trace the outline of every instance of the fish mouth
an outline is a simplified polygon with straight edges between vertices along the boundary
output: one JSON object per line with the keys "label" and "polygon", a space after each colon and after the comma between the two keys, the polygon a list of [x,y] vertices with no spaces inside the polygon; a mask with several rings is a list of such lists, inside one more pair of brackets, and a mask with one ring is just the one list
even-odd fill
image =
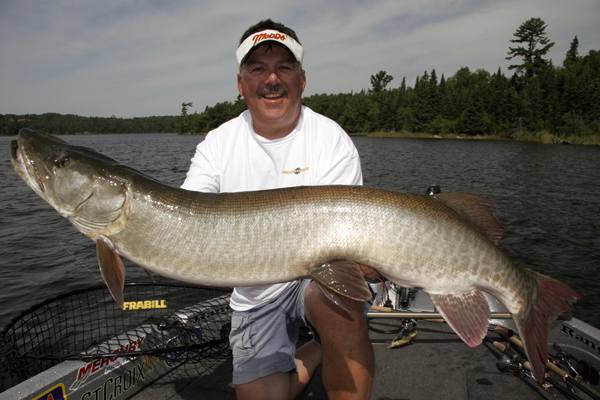
{"label": "fish mouth", "polygon": [[22,161],[18,153],[19,147],[18,140],[14,140],[10,141],[10,152],[11,160],[19,164],[22,164]]}
{"label": "fish mouth", "polygon": [[10,154],[12,163],[15,170],[29,185],[34,191],[43,193],[47,192],[45,186],[34,163],[27,155],[23,145],[19,144],[18,140],[14,140],[10,142]]}

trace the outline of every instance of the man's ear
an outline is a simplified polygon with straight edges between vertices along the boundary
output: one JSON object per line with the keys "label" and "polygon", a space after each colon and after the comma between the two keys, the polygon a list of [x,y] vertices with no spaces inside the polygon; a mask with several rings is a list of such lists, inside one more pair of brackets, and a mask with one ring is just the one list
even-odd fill
{"label": "man's ear", "polygon": [[241,74],[238,73],[237,76],[237,83],[238,89],[240,96],[244,97],[242,86],[242,79]]}

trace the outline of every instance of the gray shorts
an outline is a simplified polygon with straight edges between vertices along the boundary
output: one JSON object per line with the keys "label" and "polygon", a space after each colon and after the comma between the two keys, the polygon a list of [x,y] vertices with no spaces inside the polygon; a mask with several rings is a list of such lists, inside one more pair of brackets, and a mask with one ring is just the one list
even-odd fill
{"label": "gray shorts", "polygon": [[277,372],[291,372],[297,369],[295,354],[298,337],[299,329],[305,322],[304,311],[305,291],[311,280],[307,279],[295,282],[274,301],[257,308],[246,311],[234,311],[232,317],[232,326],[230,336],[230,342],[233,354],[233,383],[237,385],[250,382]]}
{"label": "gray shorts", "polygon": [[[307,324],[313,333],[313,338],[320,343],[318,334],[305,319],[305,294],[307,286],[312,280],[306,279],[295,282],[274,301],[257,308],[246,311],[234,311],[232,317],[232,324],[230,336],[230,343],[233,354],[233,383],[237,385],[250,382],[277,372],[294,372],[298,369],[295,355],[300,326]],[[365,303],[365,316],[371,305],[372,301]]]}

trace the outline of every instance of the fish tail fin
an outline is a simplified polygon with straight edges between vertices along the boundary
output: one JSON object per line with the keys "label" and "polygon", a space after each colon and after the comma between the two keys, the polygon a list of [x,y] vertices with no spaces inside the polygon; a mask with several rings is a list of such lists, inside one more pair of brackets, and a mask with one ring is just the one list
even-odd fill
{"label": "fish tail fin", "polygon": [[580,298],[579,294],[564,284],[541,274],[535,273],[534,277],[538,283],[538,289],[537,297],[528,310],[527,315],[517,315],[513,314],[514,319],[524,344],[524,347],[538,382],[545,383],[545,370],[548,359],[548,342],[547,338],[549,329],[549,324],[553,321],[562,313],[570,310],[570,304]]}

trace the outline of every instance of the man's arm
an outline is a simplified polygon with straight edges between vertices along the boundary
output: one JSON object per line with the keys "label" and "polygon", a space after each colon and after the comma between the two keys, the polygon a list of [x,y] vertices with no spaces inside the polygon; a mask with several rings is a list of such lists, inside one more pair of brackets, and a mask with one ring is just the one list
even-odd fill
{"label": "man's arm", "polygon": [[209,134],[203,141],[197,145],[195,154],[191,160],[191,164],[181,188],[192,191],[209,192],[215,193],[220,191],[220,176],[216,161],[215,150],[211,146],[213,145],[209,139]]}

